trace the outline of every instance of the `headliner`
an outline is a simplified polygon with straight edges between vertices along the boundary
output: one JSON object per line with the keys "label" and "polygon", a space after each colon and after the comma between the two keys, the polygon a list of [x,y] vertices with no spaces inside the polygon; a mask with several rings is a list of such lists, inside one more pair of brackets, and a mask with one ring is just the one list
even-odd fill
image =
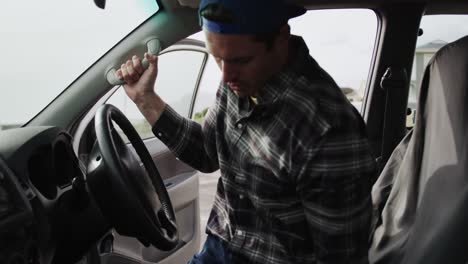
{"label": "headliner", "polygon": [[[311,10],[316,9],[352,8],[367,8],[376,9],[381,6],[386,6],[394,4],[405,5],[420,4],[425,5],[425,14],[468,14],[468,1],[446,0],[289,0],[292,2],[300,4]],[[171,0],[178,3],[178,5],[187,6],[194,8],[198,6],[200,0]]]}

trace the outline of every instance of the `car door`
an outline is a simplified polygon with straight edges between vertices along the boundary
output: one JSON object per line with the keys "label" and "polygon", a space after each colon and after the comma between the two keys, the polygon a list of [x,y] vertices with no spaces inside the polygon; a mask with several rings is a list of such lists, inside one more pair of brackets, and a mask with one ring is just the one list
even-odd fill
{"label": "car door", "polygon": [[[114,229],[99,241],[96,254],[102,263],[184,263],[194,255],[200,248],[200,231],[199,189],[198,174],[195,170],[176,158],[166,146],[157,138],[153,134],[150,126],[133,103],[125,94],[122,86],[116,86],[99,100],[94,109],[105,103],[114,105],[122,111],[135,127],[150,153],[165,183],[175,211],[179,232],[180,241],[176,248],[168,253],[151,246],[146,246],[141,243],[137,239],[120,235]],[[165,101],[180,114],[187,118],[191,118],[196,98],[198,89],[208,58],[203,42],[196,40],[185,39],[175,44],[161,52],[158,63],[159,69],[155,90]],[[94,140],[93,111],[90,111],[89,116],[83,118],[74,135],[75,141],[75,150],[79,155],[80,159],[86,164],[88,154]],[[125,135],[121,134],[125,141]],[[129,148],[133,147],[128,143]]]}

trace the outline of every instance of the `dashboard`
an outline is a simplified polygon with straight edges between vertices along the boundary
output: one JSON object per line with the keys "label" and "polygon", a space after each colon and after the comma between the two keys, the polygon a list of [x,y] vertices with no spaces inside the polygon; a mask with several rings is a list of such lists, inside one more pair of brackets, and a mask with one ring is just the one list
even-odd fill
{"label": "dashboard", "polygon": [[67,132],[55,127],[29,127],[0,131],[0,264],[35,263],[45,264],[52,263],[72,263],[80,258],[98,238],[105,234],[108,228],[99,210],[86,190],[85,179],[85,168],[76,156],[72,147],[72,138]]}

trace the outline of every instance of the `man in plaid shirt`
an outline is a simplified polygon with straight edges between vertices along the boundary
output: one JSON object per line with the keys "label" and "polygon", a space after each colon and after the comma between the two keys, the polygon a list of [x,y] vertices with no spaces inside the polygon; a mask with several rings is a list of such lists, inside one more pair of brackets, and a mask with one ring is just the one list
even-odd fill
{"label": "man in plaid shirt", "polygon": [[150,63],[148,70],[142,69],[140,59],[136,57],[124,64],[117,74],[127,82],[124,89],[153,127],[153,131],[182,161],[203,172],[221,171],[216,196],[206,230],[208,237],[203,249],[189,263],[366,263],[371,214],[370,190],[376,173],[374,159],[370,153],[363,122],[360,115],[347,100],[331,77],[310,57],[308,49],[302,38],[290,35],[288,19],[303,14],[305,9],[278,0],[202,0],[199,11],[201,25],[205,31],[208,49],[216,60],[223,74],[215,102],[202,125],[180,116],[152,90],[157,74],[157,57],[144,54]]}

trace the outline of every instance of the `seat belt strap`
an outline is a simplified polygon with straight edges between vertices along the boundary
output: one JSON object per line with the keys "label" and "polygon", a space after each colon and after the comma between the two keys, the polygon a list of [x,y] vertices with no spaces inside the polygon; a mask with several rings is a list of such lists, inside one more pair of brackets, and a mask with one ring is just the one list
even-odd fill
{"label": "seat belt strap", "polygon": [[384,166],[388,160],[395,146],[395,141],[392,137],[394,133],[391,130],[395,128],[392,126],[392,122],[394,119],[392,115],[392,107],[391,103],[395,100],[394,98],[397,90],[405,88],[408,82],[407,72],[405,68],[395,67],[388,67],[381,79],[380,86],[385,92],[385,99],[384,118],[382,134],[381,156],[377,159],[379,166],[379,172],[381,172]]}

